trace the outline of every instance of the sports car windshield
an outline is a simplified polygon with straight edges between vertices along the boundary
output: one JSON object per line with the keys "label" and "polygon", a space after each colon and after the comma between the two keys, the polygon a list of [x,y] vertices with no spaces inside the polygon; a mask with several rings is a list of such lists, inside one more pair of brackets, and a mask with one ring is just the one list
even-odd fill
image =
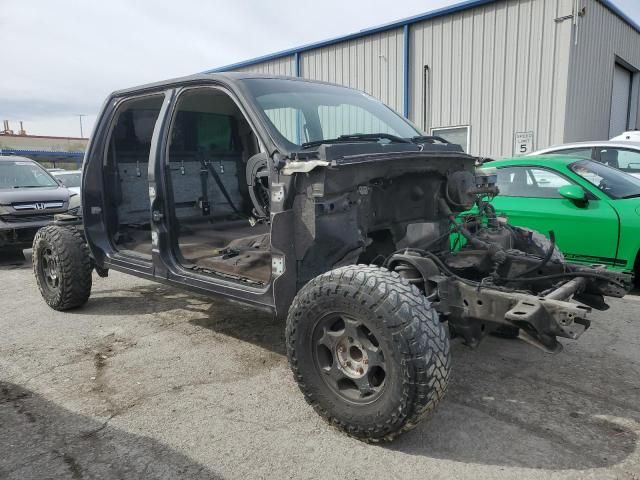
{"label": "sports car windshield", "polygon": [[574,172],[601,190],[614,199],[620,199],[640,197],[640,179],[634,177],[614,168],[589,160],[583,160],[571,164],[569,168]]}
{"label": "sports car windshield", "polygon": [[244,82],[255,99],[258,106],[266,116],[272,128],[281,139],[285,140],[287,150],[298,150],[312,146],[323,141],[379,141],[383,143],[395,142],[421,135],[411,124],[384,104],[363,92],[338,86],[282,79],[245,79]]}
{"label": "sports car windshield", "polygon": [[0,189],[27,188],[50,187],[58,186],[56,182],[49,173],[35,163],[28,161],[17,161],[0,161]]}

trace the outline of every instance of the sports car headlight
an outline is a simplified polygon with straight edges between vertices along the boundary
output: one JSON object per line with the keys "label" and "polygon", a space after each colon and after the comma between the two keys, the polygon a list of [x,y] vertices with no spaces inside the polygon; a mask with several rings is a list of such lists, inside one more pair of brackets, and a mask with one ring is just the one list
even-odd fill
{"label": "sports car headlight", "polygon": [[1,205],[0,206],[0,215],[6,215],[11,214],[11,212],[9,208],[9,206]]}

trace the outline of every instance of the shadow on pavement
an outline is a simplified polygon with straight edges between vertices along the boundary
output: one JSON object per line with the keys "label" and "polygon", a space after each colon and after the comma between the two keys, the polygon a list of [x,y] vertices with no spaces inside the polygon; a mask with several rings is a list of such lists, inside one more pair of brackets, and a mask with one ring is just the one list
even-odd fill
{"label": "shadow on pavement", "polygon": [[4,270],[27,269],[31,269],[31,250],[19,251],[4,251],[0,249],[0,271]]}
{"label": "shadow on pavement", "polygon": [[160,284],[149,284],[126,289],[101,290],[94,289],[88,303],[81,308],[69,311],[69,313],[84,315],[113,315],[119,312],[128,315],[139,315],[150,314],[175,310],[183,310],[202,311],[198,306],[205,302],[208,306],[210,299],[181,291],[177,289]]}
{"label": "shadow on pavement", "polygon": [[39,395],[10,383],[0,382],[0,444],[2,448],[0,459],[0,478],[7,479],[45,478],[68,479],[98,478],[103,479],[141,478],[150,479],[194,479],[199,480],[221,478],[208,469],[165,445],[147,437],[131,434],[81,415],[75,414],[48,401]]}
{"label": "shadow on pavement", "polygon": [[[636,449],[640,416],[638,369],[603,346],[601,354],[595,355],[580,347],[558,355],[548,355],[518,341],[488,337],[475,351],[454,342],[452,348],[453,362],[452,379],[445,399],[432,417],[384,448],[409,454],[469,463],[548,469],[588,469],[619,464]],[[179,310],[198,311],[198,318],[188,321],[192,324],[262,347],[280,355],[285,355],[284,324],[269,314],[237,304],[181,292],[175,288],[159,285],[148,285],[125,291],[100,291],[80,313],[113,314],[114,303],[127,314]],[[121,297],[127,292],[133,292],[133,297]]]}

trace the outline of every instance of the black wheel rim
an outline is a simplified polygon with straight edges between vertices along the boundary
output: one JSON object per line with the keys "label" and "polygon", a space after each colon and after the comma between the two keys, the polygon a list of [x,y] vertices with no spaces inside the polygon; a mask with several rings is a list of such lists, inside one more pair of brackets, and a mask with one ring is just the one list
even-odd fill
{"label": "black wheel rim", "polygon": [[382,395],[386,385],[387,368],[384,353],[378,340],[364,321],[355,318],[349,315],[337,313],[327,314],[317,322],[312,336],[313,342],[314,363],[321,377],[328,387],[337,395],[348,402],[361,404],[373,402]]}
{"label": "black wheel rim", "polygon": [[59,267],[57,259],[50,247],[45,247],[40,253],[40,271],[41,277],[44,281],[43,283],[46,288],[52,292],[58,290],[60,281],[59,274]]}

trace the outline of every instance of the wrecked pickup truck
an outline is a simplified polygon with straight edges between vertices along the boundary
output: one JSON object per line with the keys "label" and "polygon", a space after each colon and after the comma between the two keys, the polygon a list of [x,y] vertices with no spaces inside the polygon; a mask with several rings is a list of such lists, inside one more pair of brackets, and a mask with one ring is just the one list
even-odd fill
{"label": "wrecked pickup truck", "polygon": [[415,127],[380,102],[359,91],[324,83],[291,78],[230,73],[198,75],[115,92],[108,98],[99,117],[85,157],[82,182],[82,216],[59,216],[55,224],[41,229],[34,242],[33,267],[41,295],[51,307],[60,311],[79,307],[89,300],[94,269],[100,277],[113,270],[263,308],[286,320],[286,348],[293,375],[307,401],[325,419],[348,434],[369,441],[389,440],[408,430],[433,411],[446,391],[451,366],[449,338],[457,337],[472,347],[491,331],[515,336],[550,353],[560,350],[559,338],[575,340],[589,327],[589,310],[607,308],[604,296],[623,297],[632,284],[628,275],[566,263],[552,240],[532,231],[514,227],[496,215],[490,201],[499,193],[492,172],[476,173],[476,159],[441,138],[423,136]]}

